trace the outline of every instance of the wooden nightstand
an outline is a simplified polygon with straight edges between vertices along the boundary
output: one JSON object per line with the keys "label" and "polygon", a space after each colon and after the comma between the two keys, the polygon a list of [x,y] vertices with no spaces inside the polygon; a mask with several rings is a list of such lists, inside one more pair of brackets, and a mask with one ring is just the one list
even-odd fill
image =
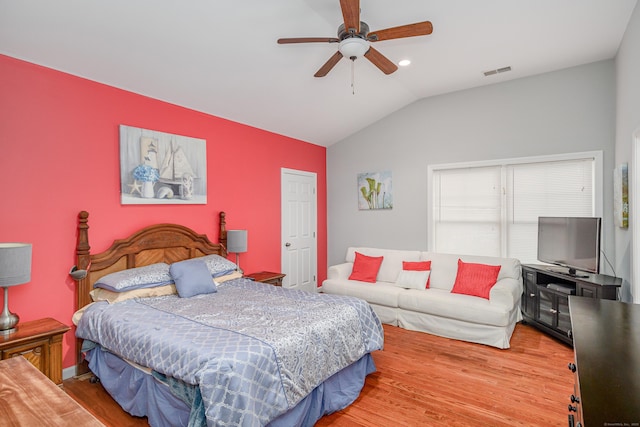
{"label": "wooden nightstand", "polygon": [[245,275],[244,277],[249,278],[258,282],[267,283],[277,286],[282,286],[282,282],[286,274],[278,273],[274,272],[262,271],[263,272],[258,272]]}
{"label": "wooden nightstand", "polygon": [[57,385],[62,384],[62,336],[71,328],[51,318],[45,318],[40,320],[18,323],[17,331],[12,334],[0,337],[0,360],[22,356]]}

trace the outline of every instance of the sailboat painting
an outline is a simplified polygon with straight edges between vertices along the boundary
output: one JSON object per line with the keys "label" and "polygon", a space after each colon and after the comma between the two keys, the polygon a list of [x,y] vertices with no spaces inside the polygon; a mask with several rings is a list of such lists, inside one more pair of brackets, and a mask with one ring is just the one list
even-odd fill
{"label": "sailboat painting", "polygon": [[128,126],[120,124],[120,160],[121,204],[207,204],[206,150],[206,140]]}

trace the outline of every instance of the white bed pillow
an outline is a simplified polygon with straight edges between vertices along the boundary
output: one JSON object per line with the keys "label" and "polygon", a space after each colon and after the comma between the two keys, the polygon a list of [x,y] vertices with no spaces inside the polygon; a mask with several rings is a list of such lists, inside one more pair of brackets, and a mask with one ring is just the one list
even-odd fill
{"label": "white bed pillow", "polygon": [[395,285],[396,286],[408,289],[426,290],[427,282],[429,278],[430,272],[429,270],[425,271],[401,270],[396,280]]}

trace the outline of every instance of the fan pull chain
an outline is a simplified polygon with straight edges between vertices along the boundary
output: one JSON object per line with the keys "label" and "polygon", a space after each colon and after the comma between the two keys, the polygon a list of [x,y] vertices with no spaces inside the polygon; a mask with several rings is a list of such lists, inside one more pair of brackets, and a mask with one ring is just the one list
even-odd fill
{"label": "fan pull chain", "polygon": [[351,61],[352,61],[351,66],[351,82],[352,94],[355,95],[355,74],[354,70],[355,64],[355,58],[352,58]]}

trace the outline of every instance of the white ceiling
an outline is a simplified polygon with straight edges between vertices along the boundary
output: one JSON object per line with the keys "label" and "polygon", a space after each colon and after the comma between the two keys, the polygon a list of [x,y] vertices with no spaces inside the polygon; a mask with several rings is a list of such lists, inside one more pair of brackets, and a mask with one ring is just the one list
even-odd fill
{"label": "white ceiling", "polygon": [[[355,96],[351,88],[351,61],[343,58],[324,79],[312,76],[334,53],[338,45],[325,43],[278,45],[275,40],[282,37],[334,37],[343,19],[338,0],[0,0],[0,53],[172,103],[327,147],[420,98],[499,82],[614,57],[637,0],[361,0],[361,20],[369,24],[372,31],[427,20],[433,22],[433,35],[378,42],[373,46],[395,63],[407,57],[413,63],[388,76],[364,58],[354,62]],[[485,77],[482,72],[511,65],[511,72]]]}

